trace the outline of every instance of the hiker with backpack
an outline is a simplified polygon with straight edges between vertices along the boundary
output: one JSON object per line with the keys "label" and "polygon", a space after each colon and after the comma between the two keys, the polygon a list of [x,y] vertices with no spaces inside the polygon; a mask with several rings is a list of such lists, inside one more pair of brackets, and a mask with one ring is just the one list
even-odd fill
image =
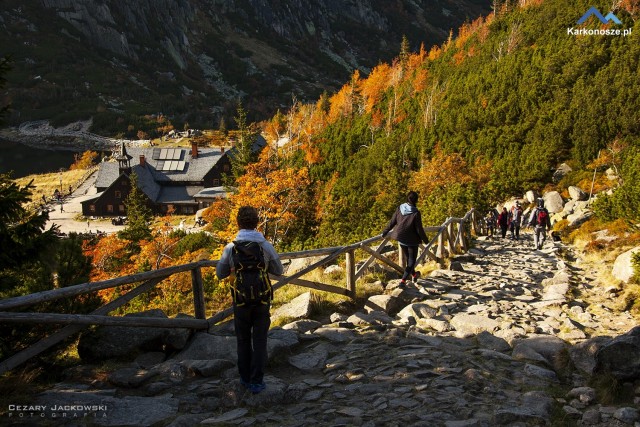
{"label": "hiker with backpack", "polygon": [[237,341],[238,368],[242,385],[256,395],[267,387],[264,381],[264,369],[267,359],[267,336],[270,325],[270,304],[273,298],[273,291],[268,274],[282,275],[283,267],[275,249],[256,228],[258,224],[258,212],[254,207],[244,206],[239,209],[236,219],[240,229],[234,241],[226,246],[216,268],[216,275],[220,280],[231,276],[231,291],[233,302],[234,324]]}
{"label": "hiker with backpack", "polygon": [[511,208],[510,217],[510,224],[511,236],[513,240],[519,240],[519,235],[521,226],[523,210],[520,201],[516,201],[515,205]]}
{"label": "hiker with backpack", "polygon": [[535,248],[539,250],[542,249],[543,245],[546,240],[547,230],[551,229],[550,215],[544,204],[544,200],[541,198],[537,198],[537,207],[532,213],[528,224],[530,227],[534,227],[534,242]]}
{"label": "hiker with backpack", "polygon": [[422,225],[421,214],[416,206],[418,199],[418,194],[414,191],[410,191],[407,196],[407,202],[400,205],[396,210],[387,226],[382,232],[382,236],[385,237],[389,234],[394,239],[398,241],[404,257],[406,261],[406,266],[399,287],[404,289],[407,279],[411,278],[415,283],[421,274],[415,271],[415,266],[419,249],[419,245],[422,241],[427,245],[429,241]]}

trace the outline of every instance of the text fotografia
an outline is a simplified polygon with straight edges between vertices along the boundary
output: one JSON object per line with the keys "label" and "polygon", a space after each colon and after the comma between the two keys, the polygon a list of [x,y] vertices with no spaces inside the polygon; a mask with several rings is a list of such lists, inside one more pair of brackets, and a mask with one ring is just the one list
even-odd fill
{"label": "text fotografia", "polygon": [[[567,28],[567,35],[580,36],[621,36],[625,37],[631,35],[632,29],[630,28],[623,29],[617,28],[599,28],[595,29],[581,28],[572,28]],[[585,24],[586,22],[596,20],[605,25],[621,25],[622,23],[618,17],[612,12],[604,15],[596,8],[592,6],[580,17],[576,23],[579,25]]]}
{"label": "text fotografia", "polygon": [[66,419],[95,418],[106,418],[107,405],[95,404],[59,405],[21,405],[9,404],[6,416],[10,418],[19,419],[33,419],[37,418]]}
{"label": "text fotografia", "polygon": [[567,35],[580,36],[621,36],[625,37],[631,35],[632,30],[631,28],[623,29],[618,29],[604,28],[600,29],[572,28],[567,28]]}

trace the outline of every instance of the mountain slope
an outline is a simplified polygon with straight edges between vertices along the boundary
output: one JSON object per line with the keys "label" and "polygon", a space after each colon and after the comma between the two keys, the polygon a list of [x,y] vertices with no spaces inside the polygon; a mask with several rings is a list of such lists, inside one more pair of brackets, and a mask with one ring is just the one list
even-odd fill
{"label": "mountain slope", "polygon": [[0,51],[12,55],[15,70],[10,75],[8,96],[13,104],[12,124],[34,119],[54,119],[61,123],[94,115],[94,130],[134,132],[151,126],[139,116],[161,112],[180,124],[217,126],[221,116],[230,122],[238,99],[242,99],[253,119],[263,118],[277,109],[291,104],[292,97],[311,100],[326,90],[330,91],[346,80],[353,69],[368,70],[380,61],[390,60],[399,50],[403,34],[417,47],[422,43],[428,46],[442,42],[453,28],[488,11],[490,2],[486,0],[389,1],[381,0],[352,1],[178,0],[144,0],[133,2],[121,0],[45,0],[34,2],[4,0],[0,12]]}

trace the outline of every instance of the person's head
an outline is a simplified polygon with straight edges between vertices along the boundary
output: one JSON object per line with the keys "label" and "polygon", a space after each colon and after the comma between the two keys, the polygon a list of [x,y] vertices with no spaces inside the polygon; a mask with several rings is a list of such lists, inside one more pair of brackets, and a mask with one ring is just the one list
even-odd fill
{"label": "person's head", "polygon": [[414,191],[410,191],[407,196],[407,201],[411,204],[415,206],[417,204],[418,200],[418,193]]}
{"label": "person's head", "polygon": [[521,202],[520,201],[516,201],[516,207],[520,207],[521,206]]}
{"label": "person's head", "polygon": [[238,227],[241,229],[253,230],[257,227],[258,223],[258,214],[257,210],[253,207],[249,206],[242,206],[238,211],[237,218],[236,216]]}
{"label": "person's head", "polygon": [[537,206],[540,208],[544,208],[544,199],[540,197],[540,198],[537,199]]}
{"label": "person's head", "polygon": [[507,208],[505,207],[503,207],[503,212],[507,212]]}

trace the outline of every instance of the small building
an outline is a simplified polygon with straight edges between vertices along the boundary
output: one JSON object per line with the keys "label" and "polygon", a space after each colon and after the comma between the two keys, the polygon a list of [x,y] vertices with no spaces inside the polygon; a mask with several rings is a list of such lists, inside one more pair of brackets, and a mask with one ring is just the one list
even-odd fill
{"label": "small building", "polygon": [[147,204],[155,214],[165,214],[170,211],[176,214],[194,214],[197,210],[207,207],[217,198],[226,196],[222,184],[223,177],[231,172],[231,165],[228,153],[224,148],[198,148],[195,141],[190,148],[126,147],[121,143],[113,161],[104,162],[100,164],[95,184],[98,193],[92,198],[82,202],[82,211],[84,216],[119,216],[126,215],[125,201],[131,188],[131,174],[136,173],[138,186],[148,199]]}

